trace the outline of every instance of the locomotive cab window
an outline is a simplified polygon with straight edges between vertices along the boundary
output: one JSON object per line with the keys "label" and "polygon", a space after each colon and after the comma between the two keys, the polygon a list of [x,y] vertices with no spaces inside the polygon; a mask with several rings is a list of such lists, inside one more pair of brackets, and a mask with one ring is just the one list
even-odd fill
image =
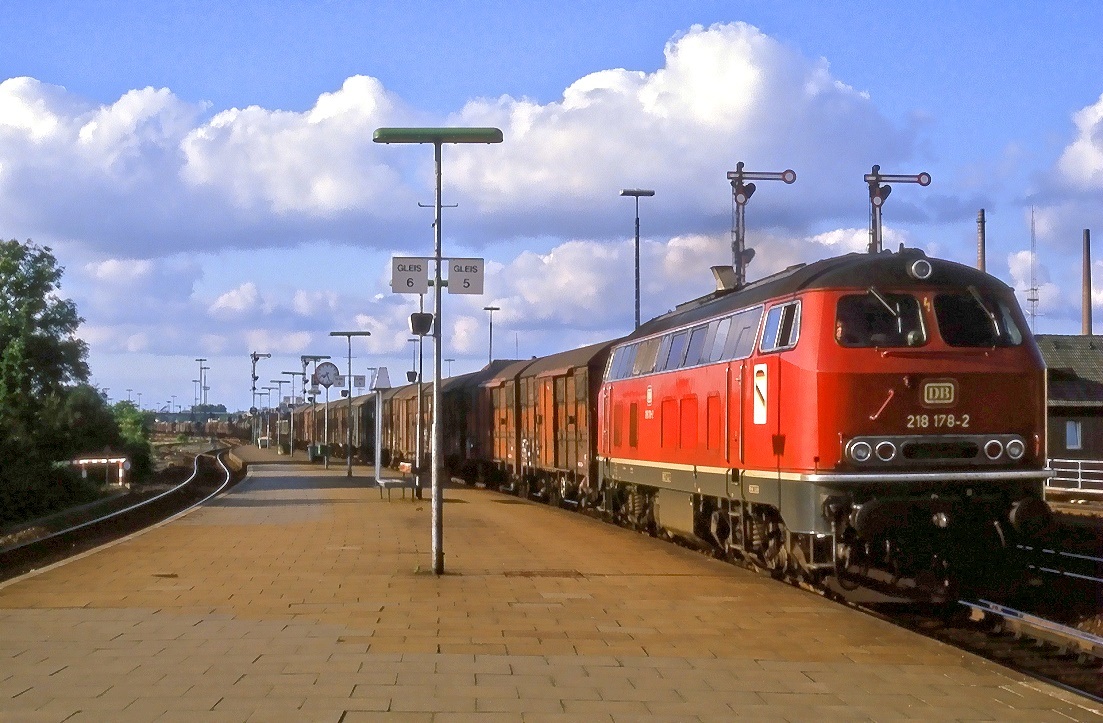
{"label": "locomotive cab window", "polygon": [[845,347],[902,347],[923,345],[927,340],[919,304],[915,296],[882,292],[872,286],[866,294],[842,296],[837,302],[835,336],[838,343]]}
{"label": "locomotive cab window", "polygon": [[965,294],[937,294],[934,300],[934,308],[940,334],[948,345],[958,347],[1000,347],[1017,346],[1023,342],[1023,334],[1008,303],[1004,299],[984,294],[971,285]]}
{"label": "locomotive cab window", "polygon": [[774,306],[767,313],[760,348],[761,352],[769,352],[787,349],[795,346],[799,336],[799,321],[800,301]]}

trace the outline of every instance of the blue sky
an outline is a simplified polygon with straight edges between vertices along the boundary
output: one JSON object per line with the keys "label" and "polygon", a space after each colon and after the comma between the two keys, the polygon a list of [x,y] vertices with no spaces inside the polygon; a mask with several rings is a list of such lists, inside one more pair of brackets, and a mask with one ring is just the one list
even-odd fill
{"label": "blue sky", "polygon": [[[1095,2],[735,3],[564,3],[552,14],[547,3],[382,3],[327,2],[4,2],[0,13],[0,235],[49,244],[68,270],[62,286],[84,315],[94,379],[116,399],[143,389],[143,405],[192,402],[198,356],[210,358],[211,398],[235,408],[249,405],[248,352],[272,351],[262,382],[298,365],[300,353],[345,353],[329,329],[370,328],[370,342],[355,341],[355,367],[387,365],[396,379],[410,363],[403,322],[414,301],[392,295],[387,285],[390,254],[423,255],[431,251],[431,213],[415,204],[432,200],[431,151],[371,145],[371,131],[380,125],[489,124],[506,131],[502,147],[445,150],[445,198],[460,205],[445,215],[446,254],[488,258],[488,294],[480,298],[446,300],[445,345],[457,374],[486,363],[485,304],[495,304],[495,356],[544,354],[618,335],[631,327],[631,203],[616,196],[622,186],[654,187],[658,195],[641,203],[645,317],[709,290],[708,265],[730,261],[730,193],[723,174],[741,160],[759,170],[797,169],[794,187],[763,187],[748,208],[749,241],[759,249],[751,279],[788,264],[860,248],[869,207],[861,177],[874,162],[890,173],[931,172],[931,188],[898,187],[885,207],[886,236],[968,264],[975,260],[975,211],[988,211],[989,271],[1020,289],[1030,285],[1030,206],[1035,206],[1038,234],[1039,332],[1077,333],[1080,231],[1103,221],[1103,5]],[[1103,306],[1102,266],[1093,285]]]}

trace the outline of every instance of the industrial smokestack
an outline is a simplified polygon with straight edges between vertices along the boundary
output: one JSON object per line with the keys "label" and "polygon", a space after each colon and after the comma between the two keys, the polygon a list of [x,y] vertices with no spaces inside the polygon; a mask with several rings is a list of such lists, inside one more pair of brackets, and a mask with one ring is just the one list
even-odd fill
{"label": "industrial smokestack", "polygon": [[1089,336],[1093,335],[1092,326],[1091,272],[1090,249],[1090,229],[1083,229],[1083,270],[1082,293],[1082,335]]}
{"label": "industrial smokestack", "polygon": [[986,270],[985,247],[985,212],[983,208],[978,211],[977,218],[977,268],[983,272]]}

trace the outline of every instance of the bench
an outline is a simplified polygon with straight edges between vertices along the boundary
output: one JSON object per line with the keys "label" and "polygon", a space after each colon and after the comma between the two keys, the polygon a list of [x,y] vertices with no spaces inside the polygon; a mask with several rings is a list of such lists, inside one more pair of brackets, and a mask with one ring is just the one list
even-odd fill
{"label": "bench", "polygon": [[392,488],[400,488],[404,499],[407,487],[413,489],[413,478],[406,475],[412,475],[413,467],[412,463],[406,462],[399,463],[399,472],[404,476],[400,477],[380,478],[376,482],[380,490],[380,498],[382,499],[384,488],[387,492],[387,497],[390,501]]}

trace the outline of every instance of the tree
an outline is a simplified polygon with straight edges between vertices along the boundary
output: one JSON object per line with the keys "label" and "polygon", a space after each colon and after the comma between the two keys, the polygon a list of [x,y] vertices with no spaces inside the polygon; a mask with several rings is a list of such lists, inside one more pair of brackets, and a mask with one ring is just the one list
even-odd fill
{"label": "tree", "polygon": [[0,382],[7,385],[0,393],[19,393],[40,399],[70,383],[87,381],[89,372],[86,360],[88,346],[74,335],[83,319],[78,316],[75,303],[58,296],[59,285],[64,269],[58,265],[49,248],[13,240],[0,243],[0,357],[3,361],[5,374]]}
{"label": "tree", "polygon": [[79,495],[71,476],[59,471],[53,463],[66,459],[70,448],[71,431],[49,419],[64,408],[69,384],[87,381],[87,345],[74,335],[82,321],[73,302],[58,296],[59,284],[63,271],[48,248],[12,240],[0,242],[0,461],[0,522],[30,516]]}

